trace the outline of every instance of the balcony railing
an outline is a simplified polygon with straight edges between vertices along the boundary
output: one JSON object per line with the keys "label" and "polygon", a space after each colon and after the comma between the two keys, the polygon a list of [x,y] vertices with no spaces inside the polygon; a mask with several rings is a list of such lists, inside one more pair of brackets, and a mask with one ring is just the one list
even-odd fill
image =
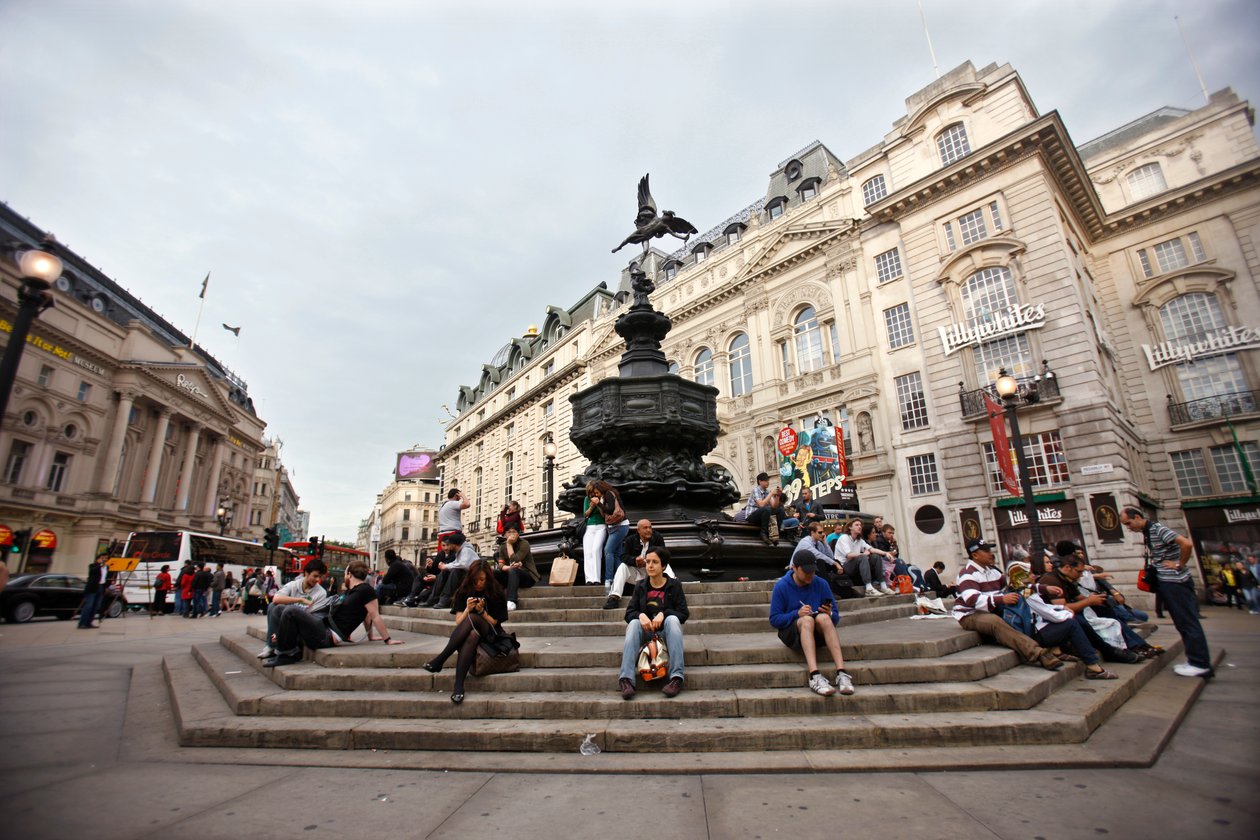
{"label": "balcony railing", "polygon": [[[960,382],[959,396],[962,414],[964,418],[982,417],[985,412],[984,394],[987,393],[1000,405],[1004,404],[1002,398],[997,395],[995,388],[991,386],[970,391],[965,390]],[[1039,396],[1037,402],[1054,399],[1060,396],[1057,377],[1052,376],[1048,378],[1038,377],[1035,382]],[[1027,391],[1025,386],[1033,384],[1034,379],[1019,380],[1020,388],[1018,392],[1016,405],[1021,407],[1034,403],[1026,398]]]}
{"label": "balcony railing", "polygon": [[1230,417],[1260,413],[1260,390],[1250,390],[1221,395],[1180,403],[1174,403],[1170,394],[1168,405],[1170,423],[1175,426],[1207,421],[1221,420]]}

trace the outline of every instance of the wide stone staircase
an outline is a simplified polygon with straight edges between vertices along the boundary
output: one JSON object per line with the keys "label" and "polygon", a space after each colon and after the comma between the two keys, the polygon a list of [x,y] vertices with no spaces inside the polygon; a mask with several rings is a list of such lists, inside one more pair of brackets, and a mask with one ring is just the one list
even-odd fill
{"label": "wide stone staircase", "polygon": [[[507,625],[521,641],[521,672],[468,679],[463,705],[451,703],[454,656],[437,676],[419,667],[443,647],[453,625],[447,611],[384,607],[385,622],[405,645],[357,644],[308,653],[304,663],[268,670],[254,657],[262,645],[264,620],[247,631],[163,660],[163,670],[182,746],[371,751],[375,754],[413,754],[412,766],[495,769],[648,771],[801,769],[802,764],[833,769],[904,769],[911,766],[948,767],[1000,749],[999,767],[1073,763],[1065,748],[1082,744],[1181,651],[1174,632],[1152,640],[1167,645],[1168,656],[1138,664],[1110,666],[1122,679],[1104,682],[1085,681],[1080,663],[1055,672],[1019,665],[1015,653],[982,641],[950,619],[917,619],[911,595],[841,601],[841,642],[857,694],[820,697],[806,689],[803,658],[780,643],[766,618],[773,581],[684,584],[692,614],[685,629],[686,689],[675,699],[664,698],[657,683],[641,686],[635,699],[624,702],[615,689],[625,626],[621,610],[604,611],[602,587],[538,587],[524,592]],[[577,753],[587,734],[604,753],[594,759]],[[829,674],[832,666],[825,655],[819,665]],[[1051,761],[1043,747],[1059,749]],[[661,753],[680,754],[662,762]]]}

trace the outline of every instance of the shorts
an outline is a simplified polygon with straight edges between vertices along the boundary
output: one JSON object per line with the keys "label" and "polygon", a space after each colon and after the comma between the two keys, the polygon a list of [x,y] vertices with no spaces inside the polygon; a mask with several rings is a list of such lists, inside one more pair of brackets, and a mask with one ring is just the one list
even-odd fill
{"label": "shorts", "polygon": [[784,628],[778,630],[778,637],[782,643],[791,649],[797,651],[801,651],[800,633],[797,625],[794,620],[791,624]]}

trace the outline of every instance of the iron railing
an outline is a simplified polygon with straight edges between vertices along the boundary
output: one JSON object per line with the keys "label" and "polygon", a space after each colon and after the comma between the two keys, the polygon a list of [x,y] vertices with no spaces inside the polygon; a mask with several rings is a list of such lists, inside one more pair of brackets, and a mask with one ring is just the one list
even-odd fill
{"label": "iron railing", "polygon": [[[1039,377],[1035,379],[1021,380],[1016,405],[1022,407],[1036,402],[1058,398],[1060,394],[1057,377]],[[985,412],[984,394],[988,393],[999,405],[1004,405],[1003,400],[992,386],[969,391],[960,383],[959,395],[961,411],[964,418],[982,417]],[[1038,398],[1032,401],[1027,398],[1028,390],[1024,387],[1036,383]]]}
{"label": "iron railing", "polygon": [[1260,411],[1260,390],[1251,390],[1232,393],[1178,403],[1172,402],[1172,395],[1168,396],[1168,408],[1171,425],[1175,426],[1205,421],[1220,420],[1235,416],[1255,414]]}

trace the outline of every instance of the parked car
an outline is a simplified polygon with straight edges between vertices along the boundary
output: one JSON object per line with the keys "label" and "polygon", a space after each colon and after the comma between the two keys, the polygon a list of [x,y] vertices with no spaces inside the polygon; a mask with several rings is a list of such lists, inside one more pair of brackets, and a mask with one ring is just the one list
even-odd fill
{"label": "parked car", "polygon": [[[25,623],[40,615],[53,615],[62,620],[67,620],[78,614],[86,582],[83,578],[66,574],[30,574],[12,577],[4,591],[0,593],[0,613],[8,622]],[[105,616],[112,618],[120,617],[127,605],[125,600],[115,586],[111,585],[107,591]]]}

